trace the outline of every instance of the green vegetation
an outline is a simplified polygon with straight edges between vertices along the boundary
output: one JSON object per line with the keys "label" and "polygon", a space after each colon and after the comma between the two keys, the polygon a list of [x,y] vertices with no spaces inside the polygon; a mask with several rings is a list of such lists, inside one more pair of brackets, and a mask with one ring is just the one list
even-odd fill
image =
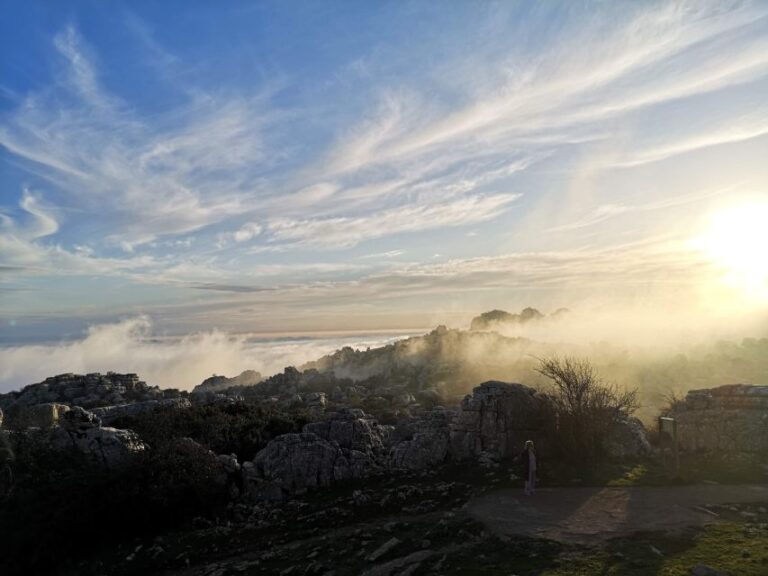
{"label": "green vegetation", "polygon": [[131,429],[137,432],[141,438],[151,446],[159,446],[173,439],[190,438],[218,454],[236,454],[240,460],[250,459],[273,438],[282,434],[300,431],[304,424],[308,422],[308,415],[303,412],[288,412],[262,407],[248,403],[234,403],[232,404],[216,404],[194,405],[190,409],[161,408],[154,411],[134,416],[120,418],[109,424],[114,427]]}

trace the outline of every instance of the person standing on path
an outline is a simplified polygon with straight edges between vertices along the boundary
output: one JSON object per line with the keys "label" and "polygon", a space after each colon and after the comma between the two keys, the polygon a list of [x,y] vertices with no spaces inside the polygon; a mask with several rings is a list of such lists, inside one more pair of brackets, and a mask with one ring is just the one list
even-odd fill
{"label": "person standing on path", "polygon": [[525,487],[525,494],[531,496],[535,491],[536,474],[537,466],[536,455],[533,440],[529,440],[525,442],[525,447],[520,457],[522,461],[524,469]]}

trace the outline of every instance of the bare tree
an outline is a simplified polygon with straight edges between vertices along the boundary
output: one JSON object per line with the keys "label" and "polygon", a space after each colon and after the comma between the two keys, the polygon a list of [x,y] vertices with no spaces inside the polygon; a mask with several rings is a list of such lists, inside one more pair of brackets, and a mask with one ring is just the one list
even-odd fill
{"label": "bare tree", "polygon": [[585,359],[552,357],[540,360],[536,371],[552,381],[553,386],[548,395],[553,418],[552,425],[553,441],[563,456],[574,461],[579,466],[591,466],[602,460],[605,455],[607,442],[617,423],[630,417],[638,408],[637,390],[623,390],[614,384],[603,382],[590,362]]}

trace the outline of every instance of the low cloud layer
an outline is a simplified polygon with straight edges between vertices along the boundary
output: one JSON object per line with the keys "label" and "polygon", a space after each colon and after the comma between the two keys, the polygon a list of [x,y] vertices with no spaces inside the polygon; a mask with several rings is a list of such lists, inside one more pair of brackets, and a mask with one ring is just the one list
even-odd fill
{"label": "low cloud layer", "polygon": [[0,393],[40,381],[49,376],[67,372],[80,373],[113,371],[137,373],[150,384],[189,390],[214,373],[233,376],[247,369],[254,369],[266,375],[275,373],[290,365],[297,365],[312,360],[346,345],[361,347],[381,345],[391,340],[390,336],[359,338],[354,337],[260,342],[249,341],[248,336],[236,336],[217,330],[193,333],[179,338],[165,338],[155,333],[150,319],[142,316],[124,320],[120,322],[92,326],[82,339],[64,343],[0,348]]}

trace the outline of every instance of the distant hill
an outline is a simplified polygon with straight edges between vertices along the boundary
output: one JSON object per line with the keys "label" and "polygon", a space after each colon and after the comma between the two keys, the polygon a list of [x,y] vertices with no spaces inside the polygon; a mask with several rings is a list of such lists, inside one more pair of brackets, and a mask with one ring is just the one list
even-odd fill
{"label": "distant hill", "polygon": [[521,325],[531,322],[537,322],[548,318],[555,319],[565,316],[569,311],[565,308],[561,308],[557,310],[548,317],[535,308],[525,307],[519,314],[515,314],[502,310],[497,309],[485,312],[472,319],[470,326],[470,330],[475,331],[491,331],[501,329],[507,326]]}

